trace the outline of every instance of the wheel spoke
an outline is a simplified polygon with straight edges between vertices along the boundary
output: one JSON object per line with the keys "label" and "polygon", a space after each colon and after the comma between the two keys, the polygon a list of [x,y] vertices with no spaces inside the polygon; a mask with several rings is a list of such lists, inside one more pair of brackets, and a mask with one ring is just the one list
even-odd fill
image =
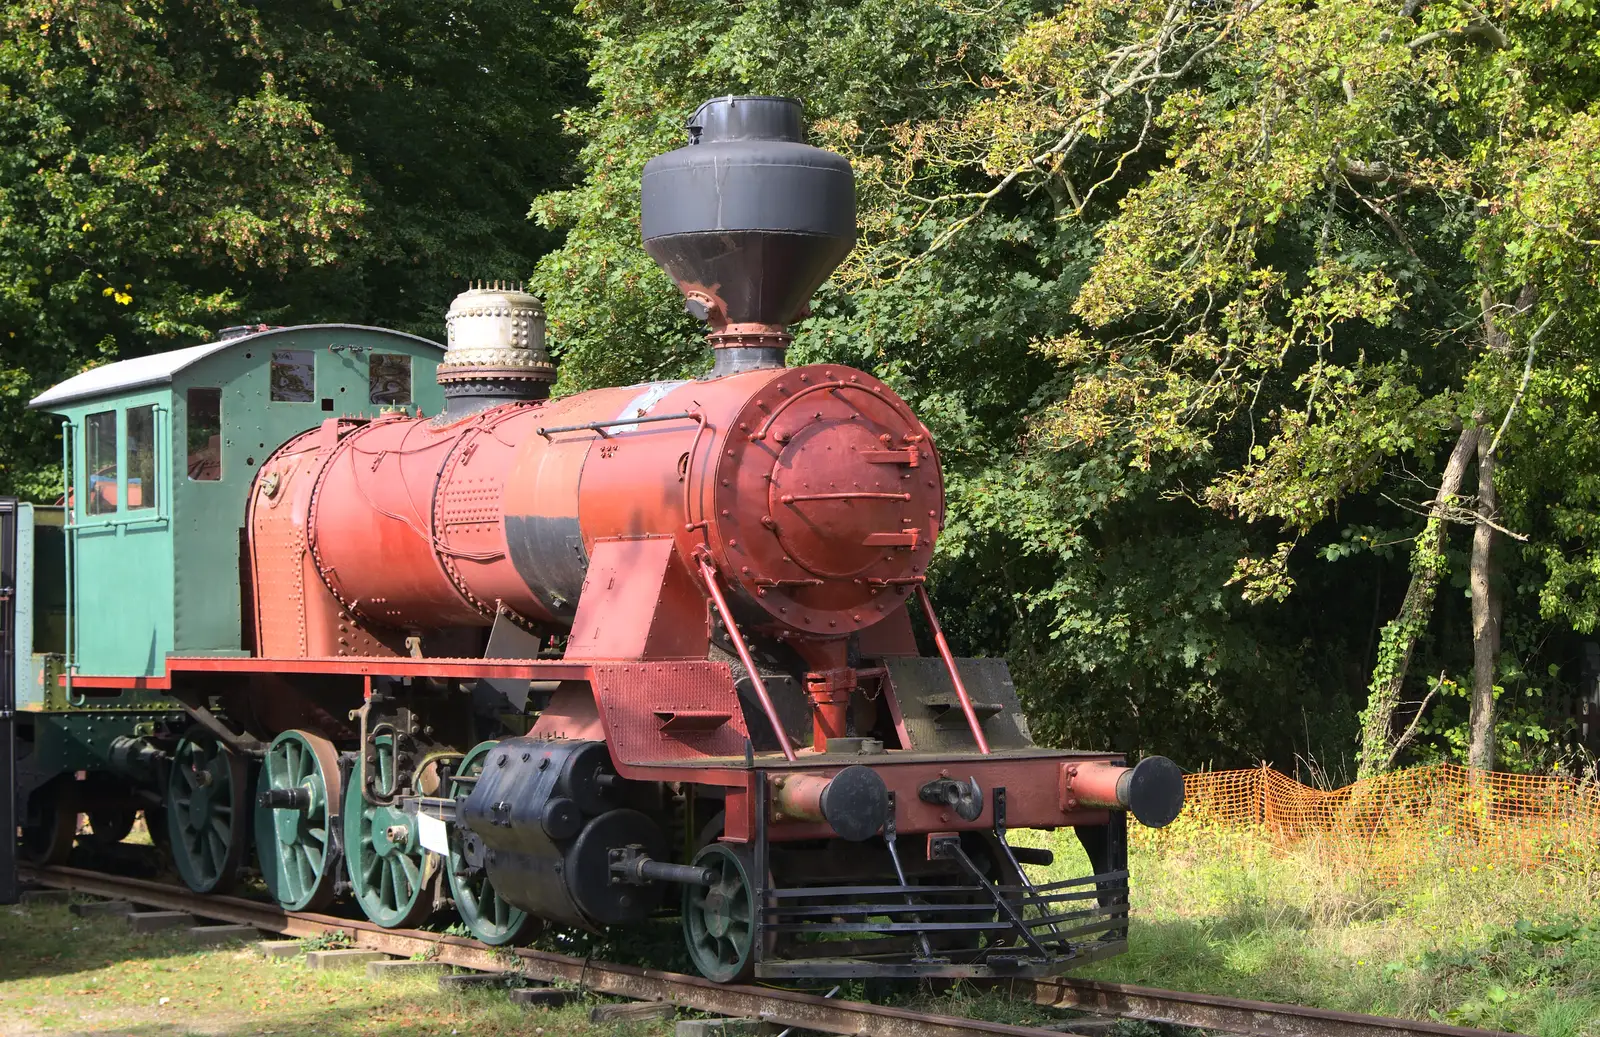
{"label": "wheel spoke", "polygon": [[227,854],[227,842],[213,829],[209,831],[209,838],[207,844],[210,850],[208,878],[221,878]]}
{"label": "wheel spoke", "polygon": [[393,858],[394,863],[404,881],[408,900],[420,886],[420,867],[406,855],[396,853]]}
{"label": "wheel spoke", "polygon": [[386,861],[385,876],[385,883],[387,887],[385,902],[397,909],[403,907],[408,898],[406,889],[403,884],[404,876],[399,866],[399,859],[392,857]]}

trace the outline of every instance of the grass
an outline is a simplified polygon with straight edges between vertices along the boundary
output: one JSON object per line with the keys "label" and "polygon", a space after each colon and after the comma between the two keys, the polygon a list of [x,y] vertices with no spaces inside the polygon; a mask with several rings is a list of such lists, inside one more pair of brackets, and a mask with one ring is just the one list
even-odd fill
{"label": "grass", "polygon": [[[1555,861],[1528,868],[1474,856],[1449,840],[1405,847],[1409,874],[1403,880],[1382,884],[1368,870],[1336,863],[1314,842],[1283,850],[1261,836],[1180,820],[1168,833],[1137,836],[1130,855],[1134,917],[1128,954],[1085,970],[1090,978],[1384,1015],[1436,1020],[1548,1037],[1600,1036],[1600,923],[1591,907],[1600,889],[1598,861]],[[1051,879],[1086,874],[1086,861],[1070,835],[1032,834],[1036,843],[1057,848]]]}
{"label": "grass", "polygon": [[647,1037],[672,1033],[671,1022],[593,1025],[587,1021],[591,1004],[580,1003],[556,1010],[511,1006],[503,991],[487,990],[440,994],[435,976],[369,981],[362,970],[310,971],[297,959],[265,959],[243,945],[200,950],[180,933],[132,934],[116,919],[75,917],[59,904],[0,909],[0,1035],[23,1037],[45,1034],[117,1034],[158,1037],[313,1034],[335,1037],[406,1034],[543,1037]]}
{"label": "grass", "polygon": [[[369,981],[364,970],[310,971],[297,958],[269,960],[245,945],[199,950],[180,932],[133,934],[117,919],[73,916],[64,904],[0,908],[0,1033],[9,1037],[116,1034],[137,1037],[255,1037],[259,1035],[315,1034],[324,1037],[439,1035],[563,1037],[651,1037],[673,1033],[673,1021],[591,1024],[587,1018],[595,998],[560,1009],[525,1009],[510,1004],[503,989],[439,993],[435,976]],[[937,995],[913,989],[869,989],[859,982],[841,990],[839,997],[890,1000],[932,1012],[1026,1024],[1060,1020],[1063,1014],[991,993],[958,988]],[[1158,1028],[1123,1023],[1109,1037],[1162,1037]],[[301,944],[310,950],[319,944],[309,939]]]}
{"label": "grass", "polygon": [[[1476,856],[1445,839],[1405,848],[1409,874],[1401,881],[1382,883],[1368,870],[1339,863],[1314,842],[1279,849],[1260,836],[1183,819],[1161,835],[1138,834],[1131,850],[1134,918],[1128,954],[1085,970],[1089,978],[1345,1010],[1452,1022],[1545,1037],[1600,1037],[1600,921],[1591,907],[1600,891],[1600,858],[1545,862],[1534,868]],[[333,1035],[466,1034],[598,1035],[671,1033],[671,1022],[636,1024],[631,1030],[589,1025],[587,1004],[555,1011],[514,1008],[495,990],[441,996],[432,977],[373,983],[361,972],[310,972],[295,960],[267,960],[245,949],[196,950],[181,934],[135,935],[109,919],[79,919],[58,905],[0,911],[0,1034],[121,1033],[159,1037],[310,1033]],[[963,988],[938,993],[877,989],[855,982],[839,996],[911,1004],[929,1011],[1024,1024],[1058,1017],[1031,1006]],[[1032,869],[1039,881],[1087,875],[1087,862],[1070,833],[1018,833],[1020,842],[1054,847],[1058,861],[1049,869]],[[638,930],[611,945],[550,947],[624,960],[661,941]],[[1157,1029],[1122,1023],[1116,1037],[1158,1033]]]}

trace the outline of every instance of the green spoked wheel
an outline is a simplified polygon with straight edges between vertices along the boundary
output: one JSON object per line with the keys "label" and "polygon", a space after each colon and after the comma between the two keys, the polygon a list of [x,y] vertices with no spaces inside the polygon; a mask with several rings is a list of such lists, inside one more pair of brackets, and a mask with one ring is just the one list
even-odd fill
{"label": "green spoked wheel", "polygon": [[186,884],[197,893],[222,892],[232,887],[247,849],[249,808],[246,759],[202,729],[194,728],[179,742],[170,765],[166,799],[168,833],[175,865]]}
{"label": "green spoked wheel", "polygon": [[256,850],[262,876],[270,892],[286,910],[320,910],[332,902],[339,872],[332,828],[342,789],[336,749],[328,740],[306,731],[292,730],[280,734],[265,752],[257,782],[254,821]]}
{"label": "green spoked wheel", "polygon": [[[432,910],[432,896],[427,894],[426,855],[420,844],[416,821],[397,806],[385,806],[366,802],[361,780],[352,780],[345,791],[343,818],[346,866],[355,897],[364,914],[378,925],[390,928],[412,927],[424,920]],[[371,740],[377,757],[369,769],[375,788],[394,789],[397,769],[396,750],[393,734],[382,734]]]}
{"label": "green spoked wheel", "polygon": [[[524,911],[513,906],[495,892],[481,863],[472,863],[482,852],[471,852],[468,841],[474,838],[468,829],[452,823],[449,834],[449,853],[446,864],[451,894],[463,922],[479,941],[496,946],[518,942],[536,926],[536,921]],[[448,794],[452,799],[470,794],[473,780],[481,773],[485,758],[496,742],[487,740],[470,750],[457,766]]]}
{"label": "green spoked wheel", "polygon": [[741,855],[724,843],[712,843],[694,857],[694,866],[712,869],[716,879],[709,888],[691,884],[684,888],[682,923],[687,949],[698,971],[715,982],[734,982],[748,977],[754,968],[754,903],[749,871]]}

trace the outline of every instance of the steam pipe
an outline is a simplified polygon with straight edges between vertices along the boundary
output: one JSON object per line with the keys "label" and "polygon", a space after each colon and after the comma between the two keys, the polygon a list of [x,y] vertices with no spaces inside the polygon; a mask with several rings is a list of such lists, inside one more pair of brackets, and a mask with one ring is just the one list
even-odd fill
{"label": "steam pipe", "polygon": [[932,631],[937,648],[952,679],[959,702],[981,754],[988,755],[991,751],[977,718],[967,691],[957,669],[953,656],[923,584],[918,582],[916,589],[919,601]]}
{"label": "steam pipe", "polygon": [[779,743],[781,749],[787,761],[792,762],[796,760],[795,752],[777,713],[768,691],[752,658],[718,584],[716,570],[710,559],[702,555],[699,560],[701,572],[713,601],[726,627],[740,659],[750,677],[758,699]]}

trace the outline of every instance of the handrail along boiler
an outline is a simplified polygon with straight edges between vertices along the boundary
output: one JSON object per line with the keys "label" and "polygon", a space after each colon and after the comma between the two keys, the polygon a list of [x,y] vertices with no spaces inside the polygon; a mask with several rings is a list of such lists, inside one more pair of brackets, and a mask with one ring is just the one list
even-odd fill
{"label": "handrail along boiler", "polygon": [[[330,417],[261,454],[245,499],[240,652],[173,652],[140,686],[168,693],[194,728],[176,743],[169,725],[144,738],[148,769],[165,774],[174,832],[246,785],[258,860],[274,894],[293,907],[326,904],[343,876],[374,921],[405,926],[451,904],[481,939],[509,943],[542,922],[594,928],[638,924],[669,903],[678,908],[690,957],[707,977],[979,976],[1048,974],[1121,949],[1127,926],[1125,815],[1165,825],[1181,807],[1182,776],[1161,757],[1128,768],[1117,754],[1044,749],[1033,745],[1002,659],[955,659],[923,587],[946,507],[937,450],[927,429],[894,390],[870,373],[834,363],[787,367],[788,327],[855,242],[854,178],[846,158],[805,144],[799,103],[781,97],[724,97],[704,103],[689,122],[690,144],[649,162],[642,181],[643,243],[708,327],[714,362],[705,378],[600,389],[555,399],[539,300],[509,285],[473,287],[450,307],[448,347],[435,365],[441,405],[430,417],[406,408]],[[1087,876],[1035,885],[1024,869],[1052,855],[1010,845],[1016,828],[1075,828],[1093,868]],[[223,884],[243,855],[172,836],[173,853],[218,865],[190,869]],[[120,694],[129,684],[78,669],[74,687]],[[911,613],[923,614],[937,654],[919,655]]]}

